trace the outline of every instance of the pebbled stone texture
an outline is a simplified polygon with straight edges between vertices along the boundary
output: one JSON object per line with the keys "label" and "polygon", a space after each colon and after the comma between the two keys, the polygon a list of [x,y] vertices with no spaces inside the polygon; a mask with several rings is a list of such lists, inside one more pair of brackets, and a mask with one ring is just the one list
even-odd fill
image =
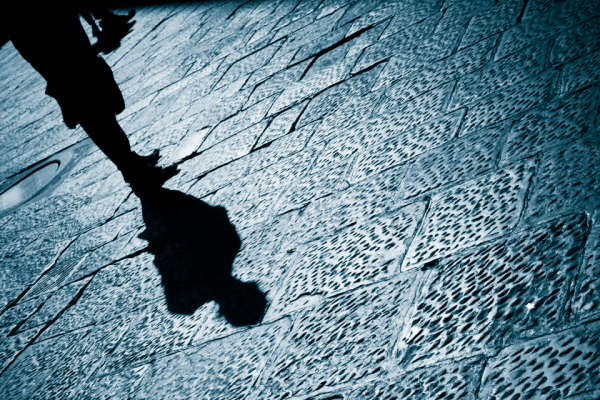
{"label": "pebbled stone texture", "polygon": [[176,163],[181,172],[164,184],[165,203],[158,195],[138,197],[123,180],[119,171],[87,138],[83,129],[67,130],[56,103],[44,94],[46,84],[9,42],[0,47],[0,193],[56,154],[76,154],[50,186],[26,203],[0,213],[0,399],[224,399],[357,400],[362,399],[599,400],[600,236],[600,141],[600,2],[596,0],[295,0],[211,1],[136,6],[135,25],[116,50],[102,56],[111,68],[127,105],[118,118],[135,151],[145,155],[159,148],[161,167]]}

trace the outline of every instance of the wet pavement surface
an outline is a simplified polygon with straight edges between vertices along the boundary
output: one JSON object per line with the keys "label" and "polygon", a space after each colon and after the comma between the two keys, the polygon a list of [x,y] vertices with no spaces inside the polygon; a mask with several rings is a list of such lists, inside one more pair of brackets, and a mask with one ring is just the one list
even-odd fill
{"label": "wet pavement surface", "polygon": [[566,399],[600,399],[600,145],[599,130],[600,44],[600,2],[596,0],[427,0],[423,1],[259,0],[159,5],[137,8],[136,24],[119,49],[105,56],[125,97],[126,110],[118,117],[136,152],[162,151],[161,165],[178,164],[181,171],[160,190],[140,197],[132,193],[115,166],[91,144],[83,130],[65,128],[56,101],[44,95],[45,83],[8,42],[0,50],[0,386],[3,399],[73,398],[82,399]]}

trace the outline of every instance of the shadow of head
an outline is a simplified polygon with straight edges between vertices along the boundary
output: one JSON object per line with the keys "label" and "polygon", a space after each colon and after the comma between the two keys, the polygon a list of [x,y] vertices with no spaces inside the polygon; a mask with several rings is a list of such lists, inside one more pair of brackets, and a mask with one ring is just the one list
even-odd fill
{"label": "shadow of head", "polygon": [[149,242],[149,250],[155,257],[154,262],[161,276],[168,309],[175,314],[192,314],[201,306],[210,301],[218,302],[220,314],[231,324],[235,326],[253,325],[259,322],[266,308],[266,298],[254,282],[243,282],[231,276],[233,262],[240,248],[241,242],[235,228],[228,219],[226,210],[222,207],[214,207],[192,196],[177,191],[158,189],[150,192],[136,193],[141,200],[143,217],[146,228],[139,236]]}

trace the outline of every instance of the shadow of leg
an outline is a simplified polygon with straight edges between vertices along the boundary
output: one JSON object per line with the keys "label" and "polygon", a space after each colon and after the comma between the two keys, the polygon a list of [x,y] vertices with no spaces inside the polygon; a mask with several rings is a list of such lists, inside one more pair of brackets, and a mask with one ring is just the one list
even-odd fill
{"label": "shadow of leg", "polygon": [[219,304],[221,315],[234,326],[244,326],[258,323],[265,311],[267,299],[254,282],[242,282],[231,276],[233,262],[240,248],[241,241],[224,208],[211,206],[195,197],[176,191],[161,188],[150,192],[136,193],[142,202],[142,211],[146,229],[139,237],[149,241],[149,250],[155,257],[154,263],[160,273],[168,307],[171,312],[179,314],[191,314],[206,302],[214,301]]}

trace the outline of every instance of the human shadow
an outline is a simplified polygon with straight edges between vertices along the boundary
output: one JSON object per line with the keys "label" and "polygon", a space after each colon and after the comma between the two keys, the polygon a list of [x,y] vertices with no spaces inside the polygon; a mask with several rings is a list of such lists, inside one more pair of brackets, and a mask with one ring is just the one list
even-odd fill
{"label": "human shadow", "polygon": [[154,263],[161,276],[168,309],[175,314],[193,314],[201,305],[214,300],[219,306],[219,312],[232,326],[243,326],[257,324],[262,317],[266,308],[266,297],[254,282],[243,282],[231,276],[233,262],[241,246],[241,241],[234,227],[229,220],[225,208],[218,206],[214,207],[192,196],[176,191],[161,188],[135,194],[141,199],[143,219],[147,228],[139,236],[149,242],[149,252],[155,255]]}

